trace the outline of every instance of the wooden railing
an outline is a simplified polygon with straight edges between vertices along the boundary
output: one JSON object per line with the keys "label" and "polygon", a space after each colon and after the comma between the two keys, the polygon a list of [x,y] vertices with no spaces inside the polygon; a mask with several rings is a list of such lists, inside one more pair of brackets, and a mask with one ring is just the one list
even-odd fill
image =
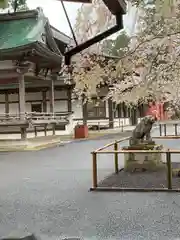
{"label": "wooden railing", "polygon": [[49,121],[53,120],[62,121],[68,121],[70,116],[71,116],[72,112],[61,112],[53,113],[39,112],[41,113],[36,112],[32,112],[30,113],[26,113],[26,119],[30,119],[34,121],[45,120]]}
{"label": "wooden railing", "polygon": [[7,123],[15,124],[20,121],[22,123],[26,123],[30,122],[32,123],[37,121],[41,121],[49,123],[54,122],[68,122],[70,117],[72,114],[72,112],[58,112],[54,113],[40,112],[25,112],[27,113],[11,114],[0,114],[0,125],[1,123],[6,124]]}
{"label": "wooden railing", "polygon": [[[105,191],[155,191],[180,191],[180,189],[173,188],[172,185],[172,170],[171,155],[174,154],[180,154],[180,150],[169,149],[159,150],[118,150],[118,143],[121,141],[118,141],[105,146],[105,148],[114,145],[114,150],[104,150],[104,148],[95,150],[91,153],[92,155],[92,168],[93,172],[92,177],[93,175],[92,181],[93,183],[91,188],[89,189],[92,191],[96,190]],[[137,188],[139,189],[133,188],[127,188],[115,187],[111,188],[107,187],[98,187],[98,177],[97,160],[97,156],[101,154],[105,154],[105,155],[109,154],[113,154],[114,156],[114,162],[115,174],[119,174],[118,155],[121,154],[126,154],[128,153],[139,153],[141,154],[146,153],[150,154],[155,153],[165,154],[166,155],[167,175],[167,188],[161,188],[163,189],[155,188]]]}
{"label": "wooden railing", "polygon": [[[172,166],[171,159],[173,154],[180,154],[180,150],[178,149],[167,149],[165,148],[161,150],[122,150],[119,144],[129,139],[129,137],[128,137],[115,141],[114,141],[99,148],[91,152],[92,156],[92,187],[89,189],[92,191],[96,190],[99,191],[163,191],[180,192],[180,189],[174,188],[172,184]],[[112,187],[104,187],[98,186],[98,156],[101,155],[113,155],[114,169],[115,174],[118,174],[120,170],[119,165],[119,155],[129,154],[127,153],[137,153],[141,154],[145,153],[149,154],[156,153],[165,154],[166,158],[167,174],[166,173],[167,187],[165,188],[132,188]],[[155,125],[159,128],[159,135],[161,135],[157,137],[153,137],[153,139],[159,138],[162,139],[173,139],[180,138],[180,133],[178,130],[178,126],[180,129],[180,121],[168,121],[164,122],[160,122]],[[172,131],[173,130],[172,134],[168,135],[168,131],[167,131],[169,126],[170,126]],[[113,149],[107,150],[112,147]]]}
{"label": "wooden railing", "polygon": [[15,114],[0,114],[0,122],[7,122],[8,121],[9,122],[16,121],[20,120],[20,115],[18,114],[19,115]]}
{"label": "wooden railing", "polygon": [[[108,119],[96,120],[88,120],[87,123],[88,128],[91,130],[99,131],[103,129],[109,129],[111,122],[114,126],[116,124],[116,127],[113,128],[117,128],[121,129],[122,133],[124,131],[124,127],[128,126],[129,125],[125,125],[123,120],[120,117],[119,119],[115,119],[112,121],[106,120]],[[77,125],[81,125],[83,122],[83,120],[78,120],[77,123]],[[117,125],[115,121],[116,120],[118,120],[118,124]]]}
{"label": "wooden railing", "polygon": [[[160,137],[176,136],[179,137],[180,134],[180,130],[179,132],[178,129],[180,126],[180,120],[172,121],[173,120],[169,121],[165,121],[163,123],[163,121],[158,123],[157,126],[159,126],[159,133]],[[173,126],[173,130],[172,134],[168,135],[168,129],[169,125],[172,129]]]}

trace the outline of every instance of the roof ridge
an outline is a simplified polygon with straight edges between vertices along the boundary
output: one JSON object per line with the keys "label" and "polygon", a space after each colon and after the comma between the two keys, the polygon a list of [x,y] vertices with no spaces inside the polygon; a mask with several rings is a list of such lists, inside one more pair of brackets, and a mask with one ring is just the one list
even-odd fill
{"label": "roof ridge", "polygon": [[35,18],[41,14],[45,16],[43,12],[43,9],[39,7],[38,8],[31,10],[24,11],[14,12],[4,13],[0,13],[0,21],[4,21],[17,20],[29,18]]}
{"label": "roof ridge", "polygon": [[51,28],[60,33],[67,37],[72,39],[70,36],[61,31],[55,27],[51,25],[50,24]]}

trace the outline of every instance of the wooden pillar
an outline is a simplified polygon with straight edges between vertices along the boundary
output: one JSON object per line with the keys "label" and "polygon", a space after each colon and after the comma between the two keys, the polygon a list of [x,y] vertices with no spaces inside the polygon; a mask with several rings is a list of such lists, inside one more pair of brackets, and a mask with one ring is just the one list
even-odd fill
{"label": "wooden pillar", "polygon": [[[51,80],[51,84],[49,92],[49,96],[50,106],[50,114],[51,112],[54,116],[54,80]],[[53,135],[55,135],[55,129],[56,125],[54,124],[52,124],[52,127]]]}
{"label": "wooden pillar", "polygon": [[[25,75],[21,74],[18,79],[19,79],[19,110],[20,120],[25,120],[25,111],[26,113],[25,104],[25,85],[24,76]],[[21,139],[26,139],[27,135],[26,127],[21,127]]]}
{"label": "wooden pillar", "polygon": [[67,91],[68,103],[68,112],[72,112],[72,90],[70,87]]}
{"label": "wooden pillar", "polygon": [[46,95],[46,91],[42,91],[42,108],[43,112],[47,112],[47,108]]}
{"label": "wooden pillar", "polygon": [[24,120],[25,116],[25,86],[24,75],[20,74],[22,75],[19,75],[19,110],[20,118]]}
{"label": "wooden pillar", "polygon": [[9,114],[9,97],[8,92],[5,92],[5,113],[7,117]]}
{"label": "wooden pillar", "polygon": [[138,121],[137,110],[137,106],[135,106],[131,108],[131,118],[130,116],[131,120],[131,125],[134,125],[132,126],[137,125]]}
{"label": "wooden pillar", "polygon": [[51,83],[49,93],[50,108],[50,112],[54,114],[54,80],[51,80]]}
{"label": "wooden pillar", "polygon": [[87,102],[84,102],[84,98],[83,97],[82,106],[83,120],[83,124],[86,125],[87,125],[88,115],[87,106]]}
{"label": "wooden pillar", "polygon": [[109,128],[114,128],[114,121],[113,123],[114,119],[113,104],[113,103],[112,99],[108,99],[108,104],[109,118]]}

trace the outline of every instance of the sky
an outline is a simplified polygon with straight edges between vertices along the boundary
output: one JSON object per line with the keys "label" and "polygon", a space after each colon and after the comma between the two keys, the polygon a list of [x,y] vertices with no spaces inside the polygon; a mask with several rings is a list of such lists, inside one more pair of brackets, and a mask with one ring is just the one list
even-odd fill
{"label": "sky", "polygon": [[[27,0],[28,7],[31,9],[34,9],[38,7],[42,7],[43,9],[44,14],[48,17],[51,24],[53,26],[64,33],[68,35],[71,35],[71,30],[70,32],[69,26],[62,8],[61,2],[57,0]],[[80,8],[81,4],[79,3],[64,3],[69,17],[72,25],[76,24],[75,23],[78,8]],[[130,32],[133,25],[133,17],[134,11],[132,10],[125,16],[124,21],[124,25]]]}

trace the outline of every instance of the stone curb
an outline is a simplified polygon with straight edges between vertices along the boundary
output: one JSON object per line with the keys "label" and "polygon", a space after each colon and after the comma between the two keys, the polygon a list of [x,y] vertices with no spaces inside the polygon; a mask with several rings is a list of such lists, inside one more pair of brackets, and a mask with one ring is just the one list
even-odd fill
{"label": "stone curb", "polygon": [[[121,133],[122,132],[118,133],[117,132],[113,133],[107,133],[98,135],[98,134],[95,136],[91,136],[87,138],[79,139],[71,139],[64,142],[62,141],[61,143],[59,140],[51,142],[40,144],[37,146],[29,146],[23,145],[25,146],[19,146],[7,148],[0,147],[0,152],[10,152],[27,151],[39,151],[41,150],[50,148],[59,146],[63,146],[70,143],[75,143],[83,141],[93,140],[96,139],[100,139],[106,137],[106,136],[109,137],[116,135],[120,135]],[[129,131],[124,131],[124,133],[127,133],[132,131],[127,130]],[[120,137],[121,138],[124,136]]]}
{"label": "stone curb", "polygon": [[[96,134],[87,138],[79,139],[70,139],[64,142],[60,142],[60,140],[52,141],[54,142],[49,142],[41,144],[38,145],[40,146],[29,146],[23,145],[25,146],[19,146],[12,148],[1,148],[0,146],[0,152],[10,152],[27,151],[39,151],[45,149],[61,146],[63,146],[67,144],[81,142],[81,141],[85,141],[99,139],[106,137],[112,137],[116,135],[120,135],[123,133],[129,133],[133,131],[131,130],[127,130],[123,132],[114,132],[108,133]],[[152,129],[154,130],[158,127],[156,126]],[[119,138],[123,138],[125,136],[119,136]]]}

